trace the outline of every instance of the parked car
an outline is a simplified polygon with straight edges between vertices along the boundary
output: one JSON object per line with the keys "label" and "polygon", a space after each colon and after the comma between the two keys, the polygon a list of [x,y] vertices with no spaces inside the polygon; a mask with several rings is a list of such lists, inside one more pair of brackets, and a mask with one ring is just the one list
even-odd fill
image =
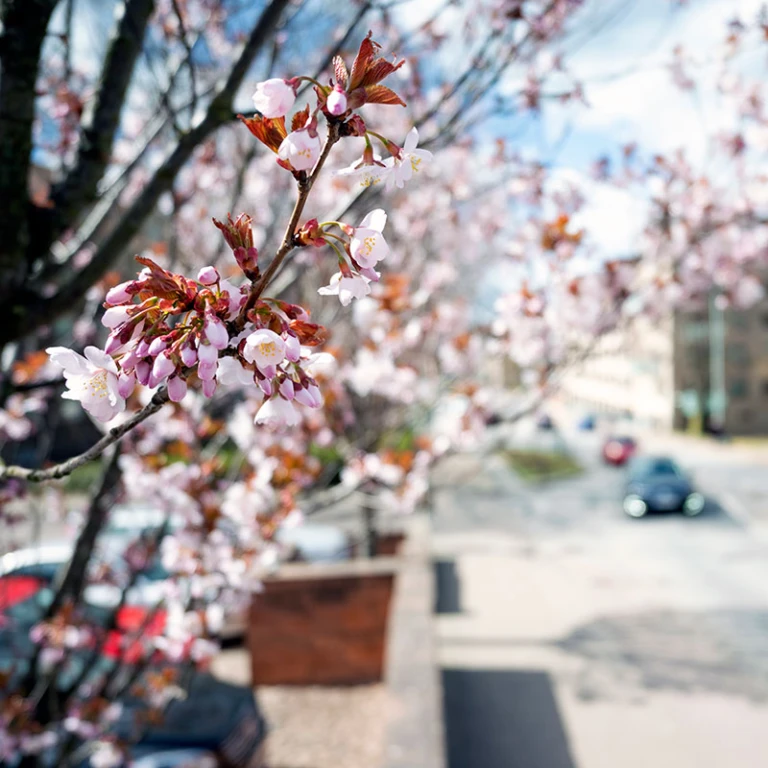
{"label": "parked car", "polygon": [[632,518],[641,518],[649,512],[667,512],[680,511],[689,516],[695,516],[704,510],[705,497],[694,489],[690,480],[672,458],[662,456],[636,457],[631,464],[623,501],[624,512]]}
{"label": "parked car", "polygon": [[594,414],[586,414],[579,420],[578,425],[578,429],[584,431],[591,431],[595,429],[596,424],[597,420]]}
{"label": "parked car", "polygon": [[612,436],[607,438],[603,445],[602,451],[602,455],[604,462],[616,466],[621,466],[627,463],[635,454],[637,449],[637,445],[634,439],[628,436]]}

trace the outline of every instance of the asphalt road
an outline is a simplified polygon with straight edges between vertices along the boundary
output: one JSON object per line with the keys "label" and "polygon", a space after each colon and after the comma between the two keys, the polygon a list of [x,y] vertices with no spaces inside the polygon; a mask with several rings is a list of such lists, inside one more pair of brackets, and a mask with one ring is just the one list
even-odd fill
{"label": "asphalt road", "polygon": [[[648,452],[674,453],[710,497],[705,513],[693,519],[673,514],[631,520],[620,512],[623,471],[602,466],[598,460],[599,435],[565,434],[587,468],[581,477],[544,486],[523,485],[497,458],[454,457],[440,469],[435,500],[434,550],[439,591],[437,625],[440,658],[443,667],[449,768],[768,768],[768,525],[768,467],[751,457],[659,438],[645,441]],[[521,425],[514,439],[545,443],[551,439]]]}

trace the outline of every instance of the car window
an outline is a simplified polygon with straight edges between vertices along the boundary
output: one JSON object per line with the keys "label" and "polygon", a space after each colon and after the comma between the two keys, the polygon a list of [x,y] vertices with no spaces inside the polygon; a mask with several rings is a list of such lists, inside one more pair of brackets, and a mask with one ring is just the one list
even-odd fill
{"label": "car window", "polygon": [[657,476],[677,477],[683,475],[673,460],[661,457],[656,457],[652,458],[646,457],[637,460],[633,466],[631,473],[634,478],[645,478]]}

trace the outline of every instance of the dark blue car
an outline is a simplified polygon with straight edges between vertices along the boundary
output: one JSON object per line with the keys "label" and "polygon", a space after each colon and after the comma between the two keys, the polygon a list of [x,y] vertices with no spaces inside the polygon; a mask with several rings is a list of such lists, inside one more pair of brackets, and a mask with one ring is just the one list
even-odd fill
{"label": "dark blue car", "polygon": [[671,458],[660,456],[645,456],[634,459],[631,463],[623,500],[623,511],[632,518],[640,518],[651,512],[669,512],[680,511],[689,516],[697,515],[703,510],[705,503],[703,495],[695,490],[687,476]]}

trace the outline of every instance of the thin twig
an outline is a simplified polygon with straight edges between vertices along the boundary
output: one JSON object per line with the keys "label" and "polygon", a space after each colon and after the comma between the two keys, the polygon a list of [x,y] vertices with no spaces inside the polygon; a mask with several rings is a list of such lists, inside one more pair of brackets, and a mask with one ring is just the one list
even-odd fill
{"label": "thin twig", "polygon": [[86,451],[61,463],[45,469],[32,469],[14,465],[0,466],[0,480],[15,478],[26,480],[30,482],[38,482],[65,477],[81,466],[101,456],[107,448],[114,444],[139,424],[158,411],[169,401],[167,389],[162,386],[147,405],[120,425],[109,430],[108,433]]}

